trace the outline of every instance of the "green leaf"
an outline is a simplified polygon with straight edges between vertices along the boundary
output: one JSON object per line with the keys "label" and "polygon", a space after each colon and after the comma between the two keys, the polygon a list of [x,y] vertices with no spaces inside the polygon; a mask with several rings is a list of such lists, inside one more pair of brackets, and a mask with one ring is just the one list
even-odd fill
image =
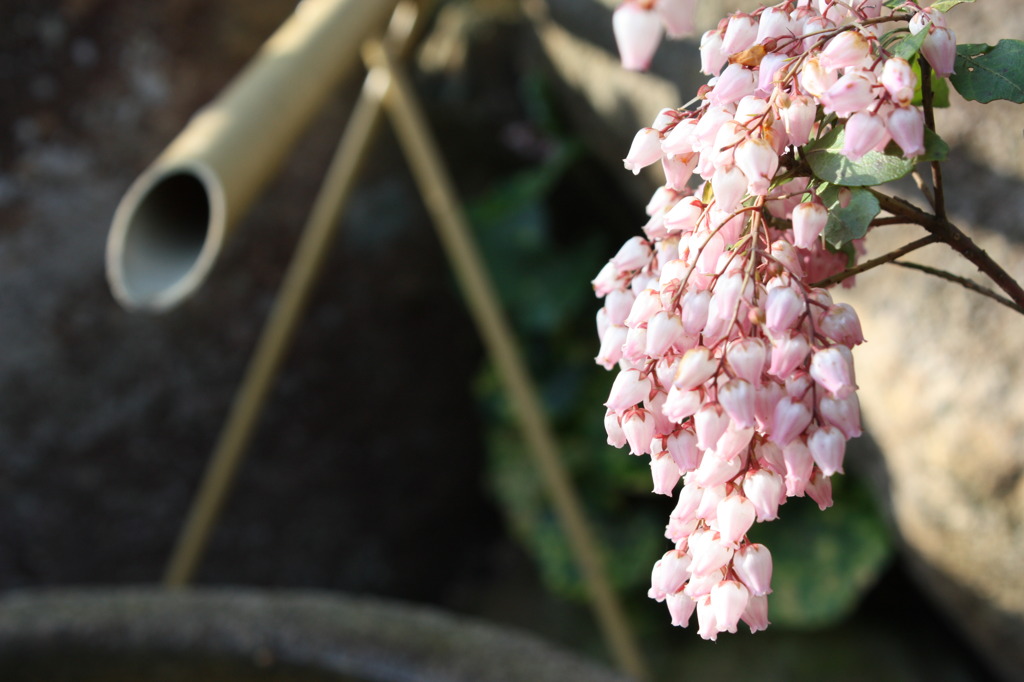
{"label": "green leaf", "polygon": [[966,99],[985,103],[1000,99],[1011,101],[1017,103],[1024,103],[1024,41],[1004,39],[994,46],[983,44],[962,44],[957,46],[957,55],[955,63],[955,72],[949,79],[958,92]]}
{"label": "green leaf", "polygon": [[819,195],[828,211],[828,219],[824,232],[825,241],[835,248],[840,249],[847,243],[865,236],[871,221],[879,214],[880,208],[878,200],[870,191],[859,188],[848,188],[849,200],[844,207],[840,199],[843,188],[835,185],[831,185],[820,191]]}
{"label": "green leaf", "polygon": [[[946,108],[950,106],[949,97],[949,88],[947,80],[936,75],[934,70],[930,70],[931,77],[930,78],[933,97],[932,105],[936,108]],[[914,60],[911,64],[914,73],[916,77],[915,92],[911,104],[915,106],[920,106],[923,104],[922,77],[920,60]]]}
{"label": "green leaf", "polygon": [[931,5],[932,8],[943,12],[947,12],[952,8],[957,5],[965,3],[972,3],[976,0],[938,0]]}
{"label": "green leaf", "polygon": [[910,61],[919,52],[928,33],[926,30],[922,30],[915,34],[909,34],[898,43],[893,50],[894,56]]}
{"label": "green leaf", "polygon": [[845,130],[844,126],[836,125],[824,136],[810,143],[803,148],[804,155],[815,175],[819,178],[835,185],[850,186],[872,186],[898,179],[910,173],[914,166],[914,161],[905,159],[900,154],[873,151],[866,154],[858,161],[851,161],[842,154]]}
{"label": "green leaf", "polygon": [[931,130],[926,128],[924,132],[925,153],[915,159],[915,162],[922,162],[943,161],[947,159],[949,151],[949,146],[944,140]]}
{"label": "green leaf", "polygon": [[769,597],[769,617],[774,624],[786,627],[803,628],[819,627],[835,623],[853,611],[864,594],[874,585],[890,559],[893,551],[885,523],[864,486],[850,477],[833,477],[835,506],[822,512],[807,498],[792,498],[779,509],[779,522],[755,524],[750,533],[751,539],[766,545],[772,554],[773,564],[772,593]]}

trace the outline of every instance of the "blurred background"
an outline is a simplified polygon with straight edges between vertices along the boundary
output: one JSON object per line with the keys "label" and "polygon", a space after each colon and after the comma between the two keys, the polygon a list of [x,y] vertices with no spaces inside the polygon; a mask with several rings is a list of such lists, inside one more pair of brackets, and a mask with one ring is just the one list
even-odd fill
{"label": "blurred background", "polygon": [[[0,589],[157,583],[361,79],[359,73],[340,89],[240,228],[198,296],[159,316],[124,312],[110,297],[103,273],[103,248],[114,208],[127,187],[202,105],[213,97],[295,7],[293,0],[160,0],[5,0],[0,10],[0,519]],[[830,511],[791,501],[784,521],[762,531],[778,561],[770,632],[702,642],[691,630],[671,629],[665,608],[646,598],[650,567],[668,547],[661,534],[673,501],[651,495],[647,463],[604,445],[601,406],[612,377],[593,364],[595,301],[588,281],[623,240],[636,233],[651,183],[616,168],[650,95],[673,96],[672,81],[654,76],[620,88],[608,74],[602,87],[617,98],[606,109],[571,65],[597,67],[588,48],[610,58],[610,3],[580,1],[449,0],[439,7],[413,61],[416,84],[527,356],[609,560],[609,569],[658,679],[717,674],[729,679],[969,680],[1012,679],[1016,658],[974,648],[964,631],[980,633],[955,605],[902,525],[891,466],[867,435]],[[607,662],[580,581],[392,135],[384,126],[345,215],[337,242],[197,577],[198,584],[327,589],[413,601],[523,629]],[[1000,197],[1017,186],[1015,162],[975,156],[968,131],[953,139],[968,172],[993,172]],[[692,43],[664,49],[654,70],[695,80]],[[958,210],[990,225],[1015,214],[1010,206],[982,210],[953,195]],[[1023,637],[1016,607],[995,604],[1008,642]]]}

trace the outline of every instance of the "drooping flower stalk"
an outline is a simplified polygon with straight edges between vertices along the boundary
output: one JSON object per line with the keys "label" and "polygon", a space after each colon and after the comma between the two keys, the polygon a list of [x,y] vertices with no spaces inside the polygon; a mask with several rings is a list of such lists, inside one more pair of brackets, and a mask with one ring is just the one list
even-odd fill
{"label": "drooping flower stalk", "polygon": [[[910,31],[929,31],[922,54],[939,74],[949,74],[951,34],[935,13],[886,10],[880,0],[788,0],[773,7],[732,15],[700,38],[702,70],[711,77],[693,108],[667,109],[638,134],[624,162],[633,173],[661,160],[668,181],[651,198],[643,237],[632,237],[592,281],[596,294],[606,300],[598,315],[599,363],[619,371],[605,408],[608,443],[650,457],[655,492],[678,497],[665,532],[675,546],[653,567],[650,597],[667,603],[674,625],[686,626],[695,612],[700,636],[711,640],[744,620],[754,632],[768,626],[771,550],[747,538],[753,523],[773,520],[788,497],[810,496],[823,510],[832,504],[830,476],[842,472],[846,441],[862,433],[852,350],[865,340],[855,312],[816,284],[846,271],[858,248],[837,252],[824,242],[829,213],[849,198],[825,201],[801,154],[802,147],[841,126],[845,132],[842,153],[853,161],[894,141],[909,159],[924,152],[924,117],[912,103],[917,78],[906,60],[890,52],[884,25],[910,19]],[[633,68],[647,61],[662,33],[646,28],[648,53],[638,28],[624,35]],[[656,17],[660,2],[628,0],[618,12]]]}

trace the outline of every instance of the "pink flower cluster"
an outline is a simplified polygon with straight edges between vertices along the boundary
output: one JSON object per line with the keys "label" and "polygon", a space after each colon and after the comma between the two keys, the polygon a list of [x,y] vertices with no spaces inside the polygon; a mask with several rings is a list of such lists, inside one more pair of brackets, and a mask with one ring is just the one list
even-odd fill
{"label": "pink flower cluster", "polygon": [[[741,619],[754,631],[766,628],[772,566],[770,550],[747,537],[753,523],[774,520],[788,497],[809,495],[823,510],[832,504],[831,475],[842,471],[846,442],[862,433],[851,348],[864,341],[857,313],[815,284],[847,268],[848,255],[827,249],[822,234],[830,216],[797,150],[837,126],[845,128],[843,154],[853,161],[894,141],[908,158],[923,153],[923,116],[912,103],[917,79],[909,63],[889,53],[882,26],[901,21],[911,34],[928,31],[921,52],[939,76],[951,73],[956,44],[940,13],[928,9],[884,15],[882,0],[789,0],[776,6],[731,16],[701,38],[702,70],[711,77],[694,109],[663,110],[649,128],[639,131],[624,162],[634,172],[660,161],[667,181],[648,203],[644,235],[629,239],[592,282],[604,304],[596,318],[601,345],[596,362],[618,372],[606,404],[608,443],[649,457],[655,493],[678,496],[665,535],[676,545],[654,565],[650,597],[666,602],[674,624],[686,626],[696,610],[699,635],[712,640],[722,631],[735,632]],[[627,1],[616,13],[656,13],[662,2]],[[631,38],[617,26],[620,46]]]}

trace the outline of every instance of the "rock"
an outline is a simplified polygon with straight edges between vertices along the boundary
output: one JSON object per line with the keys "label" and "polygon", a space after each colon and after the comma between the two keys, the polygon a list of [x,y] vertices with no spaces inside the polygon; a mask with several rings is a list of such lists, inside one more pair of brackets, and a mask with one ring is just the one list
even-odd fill
{"label": "rock", "polygon": [[[861,316],[868,343],[857,350],[858,376],[864,419],[882,454],[861,456],[876,476],[909,563],[937,602],[1009,680],[1024,669],[1024,473],[1024,359],[1020,353],[1024,317],[959,286],[891,265],[860,275],[856,288],[836,295],[853,303]],[[664,43],[649,74],[629,74],[615,68],[609,23],[611,3],[588,0],[547,0],[545,9],[533,12],[540,43],[565,89],[570,111],[609,167],[617,167],[635,131],[649,122],[660,108],[685,103],[703,80],[694,68],[694,43]],[[946,170],[949,215],[1020,281],[1024,278],[1024,230],[1018,221],[1024,210],[1023,108],[1009,103],[982,105],[954,101],[952,109],[939,113],[939,132],[955,146]],[[1014,3],[1004,1],[958,6],[949,16],[960,42],[994,42],[1001,37],[1021,37],[1021,20]],[[944,246],[933,246],[908,258],[972,277],[975,268]],[[885,226],[868,239],[868,258],[919,237],[919,229]],[[640,180],[621,172],[624,187],[643,201],[660,178],[653,174]],[[709,17],[707,6],[735,8],[736,2],[707,3],[701,15],[705,27],[724,13]]]}

